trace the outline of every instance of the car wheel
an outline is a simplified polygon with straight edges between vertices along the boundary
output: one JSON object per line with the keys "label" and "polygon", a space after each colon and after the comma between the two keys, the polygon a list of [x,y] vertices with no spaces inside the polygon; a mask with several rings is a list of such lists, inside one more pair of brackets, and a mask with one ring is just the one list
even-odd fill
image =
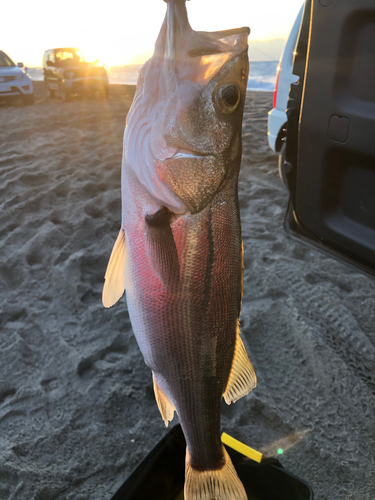
{"label": "car wheel", "polygon": [[70,95],[67,91],[64,86],[61,86],[60,89],[60,96],[62,101],[64,102],[68,102],[70,99]]}
{"label": "car wheel", "polygon": [[284,187],[288,189],[288,185],[285,172],[286,149],[286,142],[284,141],[281,148],[280,154],[278,158],[278,161],[279,175],[284,185]]}
{"label": "car wheel", "polygon": [[100,97],[103,99],[108,99],[109,95],[109,89],[108,85],[105,85],[100,91]]}
{"label": "car wheel", "polygon": [[48,81],[45,77],[44,81],[45,87],[47,94],[48,97],[53,98],[55,95],[55,91],[49,89]]}
{"label": "car wheel", "polygon": [[23,104],[26,105],[30,105],[34,104],[34,94],[25,94],[23,97]]}

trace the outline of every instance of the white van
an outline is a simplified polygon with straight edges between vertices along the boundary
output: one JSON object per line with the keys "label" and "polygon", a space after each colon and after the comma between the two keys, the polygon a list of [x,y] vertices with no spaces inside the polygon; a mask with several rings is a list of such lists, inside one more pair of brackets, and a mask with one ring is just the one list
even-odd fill
{"label": "white van", "polygon": [[285,159],[285,153],[286,147],[285,140],[286,134],[285,130],[287,119],[286,111],[289,92],[290,84],[297,81],[299,78],[292,74],[294,54],[299,32],[304,8],[303,4],[296,18],[281,56],[277,71],[275,88],[273,100],[273,109],[269,112],[268,119],[268,141],[270,146],[275,152],[279,154],[279,169],[280,177],[284,180],[282,169]]}

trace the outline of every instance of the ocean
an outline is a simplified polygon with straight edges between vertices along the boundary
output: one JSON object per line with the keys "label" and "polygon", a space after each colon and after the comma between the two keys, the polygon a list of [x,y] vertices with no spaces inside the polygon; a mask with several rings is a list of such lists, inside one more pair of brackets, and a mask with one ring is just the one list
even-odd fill
{"label": "ocean", "polygon": [[[250,62],[250,69],[247,89],[255,91],[273,91],[275,83],[278,61],[264,61],[260,62]],[[114,84],[136,84],[137,81],[138,71],[141,65],[130,65],[126,66],[118,66],[106,67],[108,75],[109,83]],[[29,68],[28,72],[32,80],[43,81],[43,72],[42,68]]]}

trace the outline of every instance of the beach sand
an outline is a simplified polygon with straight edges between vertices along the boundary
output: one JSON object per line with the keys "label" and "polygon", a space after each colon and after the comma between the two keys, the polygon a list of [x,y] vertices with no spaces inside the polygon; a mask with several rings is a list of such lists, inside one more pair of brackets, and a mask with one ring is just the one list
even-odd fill
{"label": "beach sand", "polygon": [[[135,87],[111,86],[110,101],[81,100],[65,103],[47,98],[42,83],[35,83],[36,104],[30,107],[6,106],[0,107],[0,322],[0,500],[109,500],[133,469],[167,431],[154,401],[151,372],[145,365],[133,335],[124,296],[114,308],[105,310],[100,299],[107,262],[120,226],[120,171],[124,125]],[[277,174],[277,159],[267,144],[267,112],[272,108],[272,93],[248,93],[243,130],[243,154],[239,190],[245,257],[244,295],[241,319],[243,339],[258,376],[258,388],[234,405],[222,407],[222,429],[256,449],[272,454],[283,447],[282,465],[311,484],[317,500],[375,500],[375,281],[286,236],[282,225],[288,197]]]}

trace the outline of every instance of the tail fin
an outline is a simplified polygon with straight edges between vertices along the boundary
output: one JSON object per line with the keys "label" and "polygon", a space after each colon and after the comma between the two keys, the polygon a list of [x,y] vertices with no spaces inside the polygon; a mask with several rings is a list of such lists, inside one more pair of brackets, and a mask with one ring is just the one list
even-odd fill
{"label": "tail fin", "polygon": [[197,470],[192,467],[189,462],[189,455],[188,450],[186,456],[185,483],[184,496],[185,500],[247,500],[247,495],[243,485],[240,480],[229,456],[224,447],[223,449],[225,462],[223,468],[216,470]]}

